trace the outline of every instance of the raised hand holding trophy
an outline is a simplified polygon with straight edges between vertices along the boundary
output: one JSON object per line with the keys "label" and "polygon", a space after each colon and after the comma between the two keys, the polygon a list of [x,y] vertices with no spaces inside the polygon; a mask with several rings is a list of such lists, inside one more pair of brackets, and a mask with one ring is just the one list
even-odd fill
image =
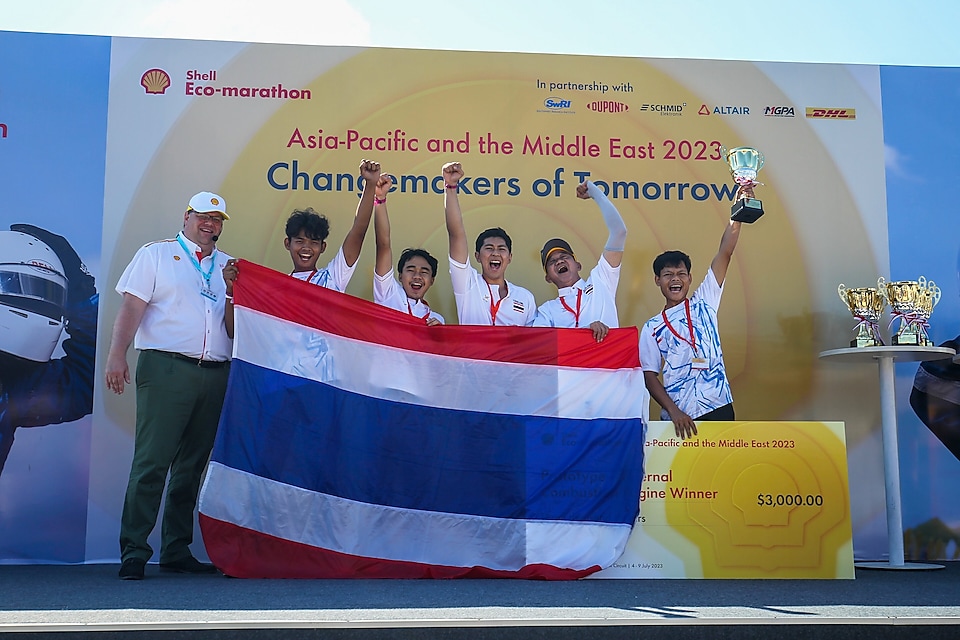
{"label": "raised hand holding trophy", "polygon": [[734,180],[738,186],[735,194],[734,203],[731,209],[731,219],[738,222],[752,223],[764,214],[761,201],[754,197],[754,187],[763,184],[756,181],[757,176],[764,163],[764,157],[762,153],[751,147],[737,147],[729,150],[723,150],[727,162]]}

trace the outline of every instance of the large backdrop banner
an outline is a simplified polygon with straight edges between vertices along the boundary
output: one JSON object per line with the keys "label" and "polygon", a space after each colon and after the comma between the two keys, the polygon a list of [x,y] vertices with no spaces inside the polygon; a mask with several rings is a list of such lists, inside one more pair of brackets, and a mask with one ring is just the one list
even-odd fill
{"label": "large backdrop banner", "polygon": [[[949,245],[950,179],[957,165],[950,144],[958,127],[944,115],[933,131],[916,114],[946,112],[955,70],[838,65],[302,46],[0,33],[0,229],[27,222],[66,239],[95,278],[99,299],[95,367],[84,390],[54,387],[59,394],[87,394],[87,415],[53,417],[43,425],[12,424],[0,405],[4,441],[12,444],[0,481],[0,562],[116,562],[119,514],[132,452],[134,394],[108,395],[101,383],[111,328],[122,297],[112,291],[122,270],[140,245],[177,234],[189,196],[208,189],[226,198],[231,217],[218,244],[228,253],[280,271],[290,270],[282,226],[293,208],[313,207],[331,220],[330,257],[351,225],[362,183],[356,169],[363,158],[379,161],[397,184],[389,197],[394,247],[423,247],[446,262],[441,165],[458,160],[466,171],[459,195],[469,238],[494,225],[508,229],[514,244],[510,280],[530,289],[540,303],[556,295],[544,278],[538,250],[549,237],[566,237],[588,271],[600,256],[606,236],[591,205],[576,198],[576,185],[588,178],[607,192],[629,229],[617,302],[622,327],[639,326],[662,309],[662,296],[653,282],[652,259],[663,250],[680,249],[692,255],[694,279],[702,277],[718,246],[735,192],[723,149],[748,145],[766,156],[756,191],[767,214],[743,230],[725,285],[719,323],[739,419],[844,424],[847,455],[854,555],[859,559],[882,558],[886,548],[877,369],[821,362],[817,353],[849,344],[855,321],[836,294],[838,284],[855,287],[924,276],[940,283],[944,298],[932,317],[932,335],[939,343],[958,334],[957,247]],[[949,430],[909,403],[918,366],[898,366],[905,522],[914,556],[955,557],[960,533],[960,506],[944,492],[960,480],[960,462],[951,452]],[[347,293],[371,300],[374,241],[368,237]],[[449,278],[442,267],[429,304],[450,320],[457,318]],[[4,366],[0,402],[15,403],[11,389],[27,376]],[[49,363],[67,357],[77,320],[66,325]]]}

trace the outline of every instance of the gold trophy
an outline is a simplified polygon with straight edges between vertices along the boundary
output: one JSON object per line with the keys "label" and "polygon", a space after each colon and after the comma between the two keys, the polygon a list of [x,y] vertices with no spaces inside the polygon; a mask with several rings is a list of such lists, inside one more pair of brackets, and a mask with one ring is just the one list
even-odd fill
{"label": "gold trophy", "polygon": [[844,284],[840,284],[838,288],[838,294],[858,322],[855,328],[857,332],[855,339],[851,341],[850,346],[860,348],[884,345],[879,329],[879,321],[886,305],[886,301],[879,288],[866,287],[858,288],[846,288]]}
{"label": "gold trophy", "polygon": [[941,290],[935,283],[922,276],[916,281],[905,281],[885,282],[883,278],[878,279],[878,288],[891,306],[891,328],[895,321],[899,320],[897,331],[892,334],[892,343],[896,345],[927,346],[934,346],[928,335],[930,317],[934,308],[941,298]]}
{"label": "gold trophy", "polygon": [[754,197],[754,187],[763,184],[756,181],[757,176],[764,163],[764,157],[762,153],[752,147],[737,147],[732,149],[722,149],[734,180],[738,186],[735,194],[734,203],[731,209],[731,219],[739,222],[752,223],[764,214],[761,201]]}

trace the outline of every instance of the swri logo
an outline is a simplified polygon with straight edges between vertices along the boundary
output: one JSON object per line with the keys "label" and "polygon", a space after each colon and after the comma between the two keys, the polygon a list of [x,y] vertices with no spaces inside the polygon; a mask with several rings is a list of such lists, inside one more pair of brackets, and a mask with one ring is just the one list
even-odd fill
{"label": "swri logo", "polygon": [[763,115],[769,117],[787,117],[791,118],[795,117],[795,110],[793,106],[766,106],[764,109]]}
{"label": "swri logo", "polygon": [[572,114],[576,112],[572,109],[572,102],[571,100],[556,96],[547,97],[543,102],[543,107],[537,109],[537,112],[542,113],[549,113]]}
{"label": "swri logo", "polygon": [[852,120],[856,118],[856,113],[855,109],[849,108],[832,108],[806,107],[806,118]]}
{"label": "swri logo", "polygon": [[163,70],[158,68],[153,68],[143,73],[141,77],[140,83],[147,94],[164,94],[167,88],[170,86],[171,82],[169,74]]}
{"label": "swri logo", "polygon": [[600,100],[591,102],[586,105],[589,110],[601,113],[618,113],[627,112],[630,107],[626,104],[621,102],[609,100]]}
{"label": "swri logo", "polygon": [[687,103],[675,104],[661,104],[645,103],[640,106],[640,112],[652,112],[662,116],[682,116]]}
{"label": "swri logo", "polygon": [[568,100],[557,97],[550,97],[544,100],[544,106],[546,109],[553,110],[570,109],[572,104],[571,100]]}

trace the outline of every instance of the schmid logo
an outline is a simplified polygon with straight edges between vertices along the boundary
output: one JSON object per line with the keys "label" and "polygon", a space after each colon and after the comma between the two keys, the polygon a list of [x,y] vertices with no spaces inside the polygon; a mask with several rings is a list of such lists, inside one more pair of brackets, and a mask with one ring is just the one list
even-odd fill
{"label": "schmid logo", "polygon": [[640,111],[645,112],[654,112],[662,116],[682,116],[686,103],[678,104],[659,104],[645,103],[640,106]]}
{"label": "schmid logo", "polygon": [[141,77],[140,83],[147,94],[164,94],[167,88],[170,86],[171,82],[169,74],[163,70],[158,68],[147,70]]}
{"label": "schmid logo", "polygon": [[550,97],[544,100],[544,107],[551,110],[570,109],[572,102],[568,100],[557,97]]}
{"label": "schmid logo", "polygon": [[604,101],[594,101],[587,104],[587,108],[593,111],[601,113],[620,113],[629,111],[629,106],[625,103],[614,101]]}
{"label": "schmid logo", "polygon": [[712,107],[712,109],[703,103],[698,111],[698,115],[704,116],[709,115],[750,115],[750,110],[749,106],[742,106],[720,105]]}
{"label": "schmid logo", "polygon": [[806,107],[806,118],[831,119],[847,119],[851,120],[856,118],[856,114],[855,109],[847,108],[829,108]]}
{"label": "schmid logo", "polygon": [[773,117],[787,117],[791,118],[795,117],[795,110],[793,106],[766,106],[764,109],[764,116]]}

